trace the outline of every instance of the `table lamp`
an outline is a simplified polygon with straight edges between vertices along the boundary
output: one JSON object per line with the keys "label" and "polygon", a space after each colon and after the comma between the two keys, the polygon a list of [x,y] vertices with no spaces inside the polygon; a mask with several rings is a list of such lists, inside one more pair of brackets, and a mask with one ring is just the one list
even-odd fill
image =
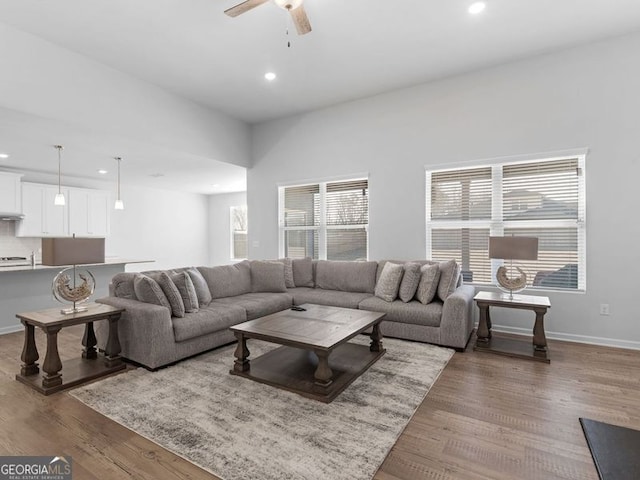
{"label": "table lamp", "polygon": [[[522,290],[526,287],[527,281],[526,274],[523,269],[518,266],[513,264],[513,260],[537,260],[538,254],[538,238],[534,237],[518,237],[514,236],[500,237],[495,237],[489,236],[489,257],[492,259],[500,259],[509,260],[509,266],[508,268],[503,265],[499,267],[496,273],[496,279],[499,286],[504,290],[509,292],[509,299],[513,301],[513,291],[517,292]],[[514,277],[514,269],[518,271],[518,275]]]}
{"label": "table lamp", "polygon": [[61,309],[61,313],[68,314],[87,311],[87,307],[79,304],[86,302],[95,291],[95,278],[91,272],[83,268],[77,269],[77,265],[104,263],[105,257],[105,238],[81,238],[76,236],[60,238],[42,238],[42,264],[49,266],[69,266],[58,273],[55,277],[52,284],[52,292],[55,298],[62,303],[71,303],[73,307]]}

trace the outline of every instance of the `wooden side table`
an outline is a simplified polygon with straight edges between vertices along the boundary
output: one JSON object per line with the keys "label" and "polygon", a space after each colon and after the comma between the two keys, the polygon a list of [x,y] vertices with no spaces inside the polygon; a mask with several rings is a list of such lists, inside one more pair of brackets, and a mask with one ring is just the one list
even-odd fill
{"label": "wooden side table", "polygon": [[[17,380],[47,395],[126,368],[119,354],[121,349],[118,337],[117,325],[121,315],[124,310],[107,305],[93,303],[88,305],[88,311],[65,315],[57,308],[16,314],[25,328],[25,339],[21,359],[23,363],[20,373],[15,376]],[[85,331],[82,341],[83,349],[81,358],[61,362],[58,350],[57,334],[62,328],[85,323]],[[109,320],[109,334],[104,356],[98,354],[96,347],[97,342],[92,322],[99,320]],[[41,328],[47,336],[47,350],[42,368],[45,373],[41,373],[37,361],[39,357],[36,345],[34,331],[35,326]]]}
{"label": "wooden side table", "polygon": [[[495,292],[479,292],[474,299],[479,308],[479,321],[475,351],[485,351],[513,357],[525,358],[550,363],[550,359],[548,355],[546,338],[544,330],[544,316],[551,305],[548,297],[538,296],[513,295],[513,300],[503,294]],[[491,330],[492,325],[489,310],[490,306],[531,310],[536,313],[532,342],[515,338],[493,337]]]}

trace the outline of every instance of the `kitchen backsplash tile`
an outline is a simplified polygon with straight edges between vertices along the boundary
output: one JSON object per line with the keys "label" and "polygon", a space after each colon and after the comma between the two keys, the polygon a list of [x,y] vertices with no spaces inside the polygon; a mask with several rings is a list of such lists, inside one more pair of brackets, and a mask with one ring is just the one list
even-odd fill
{"label": "kitchen backsplash tile", "polygon": [[25,257],[29,259],[32,252],[35,252],[38,262],[41,257],[41,238],[15,237],[16,221],[0,221],[0,257],[11,256]]}

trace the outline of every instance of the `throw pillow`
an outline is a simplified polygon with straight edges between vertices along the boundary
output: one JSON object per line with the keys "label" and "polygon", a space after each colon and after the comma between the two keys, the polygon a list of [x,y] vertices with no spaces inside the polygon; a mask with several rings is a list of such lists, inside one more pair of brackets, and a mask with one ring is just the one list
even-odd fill
{"label": "throw pillow", "polygon": [[115,297],[132,299],[136,300],[136,297],[133,285],[133,281],[136,274],[131,272],[124,272],[116,274],[111,281],[112,292]]}
{"label": "throw pillow", "polygon": [[183,301],[184,307],[186,313],[196,313],[199,309],[199,304],[197,294],[191,278],[187,272],[172,273],[170,277],[172,281],[177,288]]}
{"label": "throw pillow", "polygon": [[136,274],[133,281],[135,294],[138,300],[142,302],[158,305],[165,307],[171,312],[171,305],[157,282],[148,276],[141,274]]}
{"label": "throw pillow", "polygon": [[412,300],[416,293],[421,277],[421,264],[409,262],[404,264],[404,272],[400,286],[398,295],[403,302],[406,303]]}
{"label": "throw pillow", "polygon": [[270,261],[251,261],[251,288],[252,292],[287,292],[284,277],[284,272],[285,268],[283,263]]}
{"label": "throw pillow", "polygon": [[277,261],[284,264],[284,276],[285,284],[287,288],[293,288],[296,286],[294,281],[293,266],[292,260],[289,258],[282,258]]}
{"label": "throw pillow", "polygon": [[387,262],[385,265],[375,288],[375,296],[376,296],[388,302],[394,301],[397,297],[404,270],[403,265]]}
{"label": "throw pillow", "polygon": [[187,272],[191,279],[195,289],[198,300],[199,307],[207,305],[212,301],[212,297],[208,286],[206,281],[200,272],[195,268],[189,268]]}
{"label": "throw pillow", "polygon": [[179,318],[183,318],[185,314],[185,307],[180,293],[176,286],[166,272],[159,272],[147,275],[156,281],[161,288],[171,306],[172,316]]}
{"label": "throw pillow", "polygon": [[460,266],[453,259],[448,261],[439,263],[439,267],[441,274],[437,292],[440,299],[443,301],[454,292],[457,286],[461,271]]}
{"label": "throw pillow", "polygon": [[427,264],[422,266],[420,270],[421,274],[419,283],[416,294],[416,298],[423,304],[428,304],[434,299],[439,285],[440,275],[440,269],[438,264],[431,265]]}
{"label": "throw pillow", "polygon": [[309,287],[313,288],[315,286],[313,274],[313,260],[309,257],[299,259],[293,259],[292,264],[293,274],[295,287]]}

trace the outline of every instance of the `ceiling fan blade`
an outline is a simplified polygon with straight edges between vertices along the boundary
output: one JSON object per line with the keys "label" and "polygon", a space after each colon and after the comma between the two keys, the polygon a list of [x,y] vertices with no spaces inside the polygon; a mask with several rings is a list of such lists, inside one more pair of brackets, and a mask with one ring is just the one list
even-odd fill
{"label": "ceiling fan blade", "polygon": [[225,14],[231,17],[235,17],[252,9],[263,4],[268,2],[270,0],[247,0],[224,11]]}
{"label": "ceiling fan blade", "polygon": [[301,4],[296,8],[290,11],[294,23],[297,31],[299,35],[303,35],[309,33],[312,29],[307,15],[303,5]]}

